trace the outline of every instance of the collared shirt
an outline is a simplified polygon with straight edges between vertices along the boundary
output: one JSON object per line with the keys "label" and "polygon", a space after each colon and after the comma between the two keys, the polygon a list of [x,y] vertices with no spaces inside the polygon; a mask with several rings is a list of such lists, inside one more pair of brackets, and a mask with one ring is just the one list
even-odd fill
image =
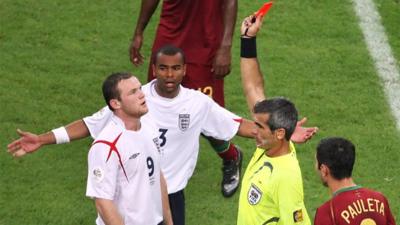
{"label": "collared shirt", "polygon": [[238,218],[237,225],[259,225],[270,224],[287,225],[298,225],[311,224],[304,204],[303,184],[300,167],[296,155],[295,149],[292,143],[290,145],[290,153],[279,157],[268,157],[265,153],[265,149],[257,148],[249,164],[243,177],[239,202]]}

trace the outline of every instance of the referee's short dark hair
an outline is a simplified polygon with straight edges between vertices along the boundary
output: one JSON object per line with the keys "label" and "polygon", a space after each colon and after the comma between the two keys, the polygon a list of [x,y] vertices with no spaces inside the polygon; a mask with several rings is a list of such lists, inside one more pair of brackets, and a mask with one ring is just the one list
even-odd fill
{"label": "referee's short dark hair", "polygon": [[128,79],[132,77],[133,77],[133,75],[127,72],[118,72],[112,74],[107,77],[103,83],[102,88],[103,95],[106,102],[110,110],[114,111],[110,104],[110,100],[115,99],[121,100],[120,97],[120,93],[117,87],[118,87],[118,83],[122,80]]}
{"label": "referee's short dark hair", "polygon": [[351,177],[355,160],[355,146],[348,140],[344,138],[338,137],[330,137],[321,140],[317,147],[316,158],[317,158],[318,168],[323,164],[327,166],[331,173],[332,177],[338,180]]}
{"label": "referee's short dark hair", "polygon": [[268,125],[271,131],[281,128],[285,129],[285,140],[289,141],[295,129],[297,123],[298,117],[298,113],[296,109],[294,104],[289,100],[282,97],[277,97],[264,100],[256,103],[253,109],[254,114],[261,113],[266,113],[270,115],[268,121],[266,121],[266,125]]}
{"label": "referee's short dark hair", "polygon": [[163,46],[159,49],[156,52],[153,57],[153,64],[155,64],[157,63],[157,59],[160,54],[171,56],[173,56],[177,54],[180,54],[182,58],[182,63],[185,64],[185,55],[182,49],[179,48],[175,46],[168,44]]}

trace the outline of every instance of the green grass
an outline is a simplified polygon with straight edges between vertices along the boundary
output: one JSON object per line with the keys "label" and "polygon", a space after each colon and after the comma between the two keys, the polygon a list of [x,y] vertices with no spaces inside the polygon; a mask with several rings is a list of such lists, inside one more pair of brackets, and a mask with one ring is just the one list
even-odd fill
{"label": "green grass", "polygon": [[[104,105],[101,95],[100,86],[105,76],[114,71],[131,71],[145,81],[147,65],[135,69],[130,63],[128,57],[128,47],[139,10],[139,1],[66,1],[56,0],[20,1],[2,0],[0,4],[0,119],[0,143],[3,149],[0,153],[0,225],[39,224],[93,224],[96,214],[92,200],[85,197],[87,166],[86,156],[91,140],[87,139],[67,145],[49,146],[36,153],[15,161],[5,152],[7,143],[16,138],[15,129],[19,128],[39,133],[90,114]],[[266,79],[266,92],[268,96],[286,96],[295,102],[301,115],[309,117],[309,124],[320,126],[320,132],[307,144],[298,146],[298,156],[302,167],[306,205],[312,219],[317,207],[329,198],[328,191],[321,185],[314,169],[314,148],[322,137],[335,135],[349,137],[357,146],[357,159],[354,174],[355,181],[363,186],[377,189],[388,197],[394,215],[400,219],[400,198],[398,192],[400,185],[400,168],[396,165],[400,158],[400,138],[370,57],[364,43],[350,1],[293,1],[277,1],[265,20],[258,42],[260,63]],[[221,162],[203,139],[197,168],[186,190],[187,224],[236,224],[238,194],[227,200],[220,195]],[[256,10],[264,1],[240,1],[236,33],[233,49],[233,71],[226,80],[227,108],[243,116],[249,116],[244,97],[240,92],[238,35],[241,18]],[[393,51],[398,60],[400,56],[399,2],[395,0],[390,1],[376,0]],[[154,31],[158,18],[158,13],[152,19],[145,34],[146,39],[142,51],[148,59]],[[254,149],[254,141],[241,138],[234,139],[245,151],[244,166],[248,162]]]}
{"label": "green grass", "polygon": [[375,0],[375,3],[380,14],[382,22],[384,26],[394,55],[397,60],[397,64],[400,65],[400,31],[399,27],[400,13],[400,0]]}

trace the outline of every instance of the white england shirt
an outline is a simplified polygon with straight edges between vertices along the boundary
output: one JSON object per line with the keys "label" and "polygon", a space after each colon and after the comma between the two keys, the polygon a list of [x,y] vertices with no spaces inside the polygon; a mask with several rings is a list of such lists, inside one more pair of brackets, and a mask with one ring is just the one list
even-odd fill
{"label": "white england shirt", "polygon": [[[93,198],[100,198],[110,200],[115,204],[126,225],[155,225],[163,220],[160,181],[160,173],[159,150],[157,133],[153,132],[155,128],[152,123],[141,121],[141,128],[137,131],[126,130],[123,122],[117,117],[112,115],[104,129],[99,134],[91,146],[88,156],[88,175],[86,196]],[[103,225],[104,223],[100,216],[96,220],[96,224]]]}
{"label": "white england shirt", "polygon": [[[156,124],[161,148],[161,167],[168,186],[168,193],[174,193],[185,188],[189,179],[192,175],[197,161],[199,148],[199,138],[201,133],[218,139],[227,141],[233,138],[237,132],[240,124],[241,118],[220,106],[207,96],[200,92],[180,86],[180,93],[174,98],[166,98],[159,96],[156,92],[155,87],[156,79],[142,87],[142,91],[144,92],[149,111],[142,119],[151,120]],[[93,138],[95,138],[109,118],[112,113],[106,106],[103,109],[89,117],[83,118]]]}

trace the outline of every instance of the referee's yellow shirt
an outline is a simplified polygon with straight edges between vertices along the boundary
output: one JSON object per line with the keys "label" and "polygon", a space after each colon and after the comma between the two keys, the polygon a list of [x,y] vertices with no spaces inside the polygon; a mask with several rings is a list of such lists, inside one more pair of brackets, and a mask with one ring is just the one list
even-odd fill
{"label": "referee's yellow shirt", "polygon": [[290,142],[290,153],[286,155],[271,158],[266,155],[264,149],[257,148],[247,168],[242,181],[239,204],[237,225],[307,225],[311,224],[304,203],[303,186],[301,172],[296,155],[296,151],[294,145]]}

